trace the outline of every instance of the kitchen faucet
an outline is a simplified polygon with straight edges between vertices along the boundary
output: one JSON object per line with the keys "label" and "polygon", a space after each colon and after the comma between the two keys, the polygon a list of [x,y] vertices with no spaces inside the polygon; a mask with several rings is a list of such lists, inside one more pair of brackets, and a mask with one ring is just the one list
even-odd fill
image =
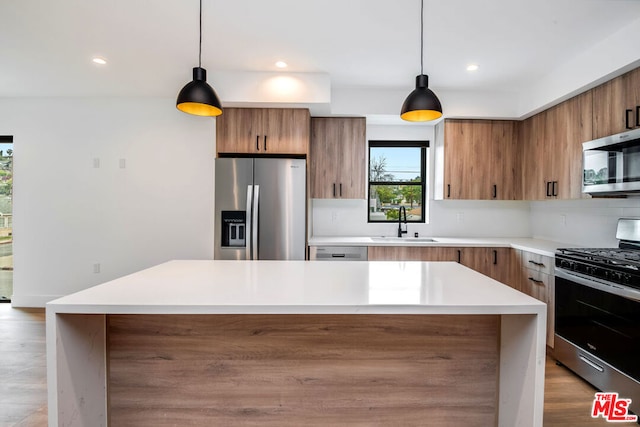
{"label": "kitchen faucet", "polygon": [[[407,228],[407,224],[406,209],[403,205],[398,208],[398,237],[402,237],[402,234],[407,234],[408,229]],[[404,212],[404,216],[405,230],[402,230],[402,215]]]}

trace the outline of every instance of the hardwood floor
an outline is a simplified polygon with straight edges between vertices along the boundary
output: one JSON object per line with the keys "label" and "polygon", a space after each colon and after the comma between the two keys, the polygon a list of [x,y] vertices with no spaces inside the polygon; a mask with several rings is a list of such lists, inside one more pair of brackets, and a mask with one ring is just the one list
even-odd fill
{"label": "hardwood floor", "polygon": [[[563,366],[557,366],[555,360],[547,356],[545,372],[545,394],[544,417],[544,427],[595,426],[612,425],[602,418],[591,418],[590,414],[595,392],[595,388]],[[634,426],[634,423],[613,423],[621,425]]]}
{"label": "hardwood floor", "polygon": [[[43,427],[47,425],[46,388],[45,332],[44,309],[14,309],[8,304],[0,304],[0,427]],[[552,358],[548,357],[546,367],[544,427],[600,426],[611,425],[601,418],[593,419],[589,416],[595,389],[562,366],[557,366]],[[616,424],[634,426],[633,422]]]}
{"label": "hardwood floor", "polygon": [[10,304],[2,303],[0,309],[0,427],[18,426],[22,427],[41,426],[46,426],[47,420],[46,358],[45,351],[45,317],[43,309],[12,309]]}

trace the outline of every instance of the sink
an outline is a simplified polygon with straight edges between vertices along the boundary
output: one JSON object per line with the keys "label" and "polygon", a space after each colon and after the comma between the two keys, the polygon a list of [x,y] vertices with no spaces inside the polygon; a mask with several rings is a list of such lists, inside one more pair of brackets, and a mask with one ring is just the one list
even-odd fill
{"label": "sink", "polygon": [[404,237],[394,237],[388,236],[390,237],[371,237],[372,242],[395,242],[393,243],[402,242],[406,243],[417,242],[423,242],[421,243],[430,242],[436,242],[436,240],[429,238],[420,238]]}

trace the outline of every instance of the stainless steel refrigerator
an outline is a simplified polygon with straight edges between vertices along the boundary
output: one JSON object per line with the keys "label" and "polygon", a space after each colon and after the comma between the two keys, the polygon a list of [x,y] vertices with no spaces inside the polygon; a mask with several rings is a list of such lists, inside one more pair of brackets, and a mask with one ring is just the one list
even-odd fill
{"label": "stainless steel refrigerator", "polygon": [[306,168],[304,159],[261,158],[218,158],[215,162],[215,239],[214,258],[224,260],[304,260],[306,241]]}

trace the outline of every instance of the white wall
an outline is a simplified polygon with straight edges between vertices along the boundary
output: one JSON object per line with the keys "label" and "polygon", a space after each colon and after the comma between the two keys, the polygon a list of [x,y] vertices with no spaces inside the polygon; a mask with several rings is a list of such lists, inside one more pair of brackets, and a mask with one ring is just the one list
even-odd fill
{"label": "white wall", "polygon": [[[0,134],[14,135],[14,286],[13,305],[18,306],[41,306],[48,300],[172,259],[200,259],[213,258],[213,171],[215,120],[186,115],[176,110],[174,99],[68,98],[42,99],[32,98],[4,99],[0,100]],[[100,263],[101,273],[94,273],[94,264]],[[120,158],[125,160],[125,169],[120,168]],[[94,168],[94,159],[99,159],[100,167]]]}
{"label": "white wall", "polygon": [[[512,202],[492,201],[436,201],[430,200],[430,216],[428,224],[408,223],[409,236],[417,231],[421,237],[526,237],[530,236],[529,219],[529,202],[516,201]],[[392,236],[397,233],[398,223],[381,224],[377,223],[367,223],[367,205],[365,200],[329,200],[313,199],[313,236]]]}

